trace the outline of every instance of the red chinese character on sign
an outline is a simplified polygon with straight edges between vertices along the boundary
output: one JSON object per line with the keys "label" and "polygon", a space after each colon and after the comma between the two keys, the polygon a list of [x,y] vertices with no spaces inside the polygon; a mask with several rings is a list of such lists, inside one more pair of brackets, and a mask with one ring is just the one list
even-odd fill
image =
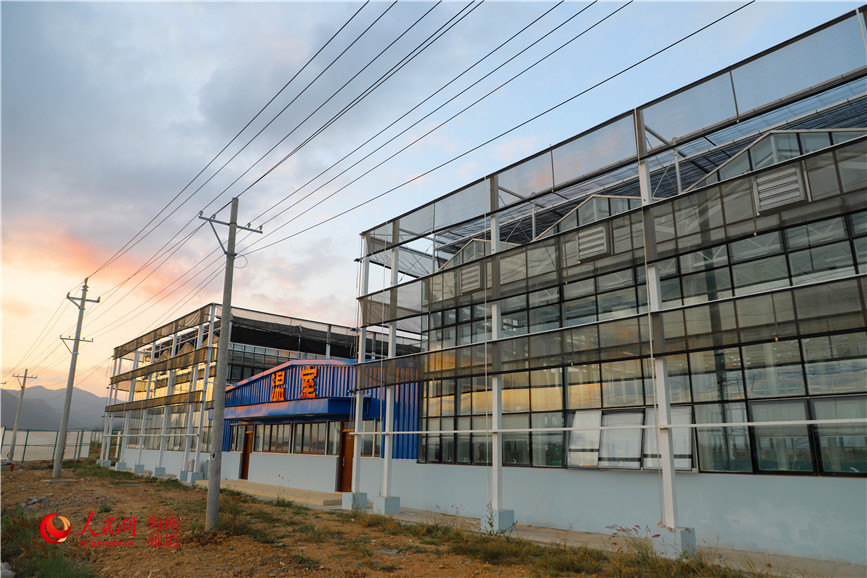
{"label": "red chinese character on sign", "polygon": [[90,529],[90,523],[94,515],[92,511],[91,511],[88,518],[84,528],[78,536],[84,535],[85,531],[89,531],[93,537],[99,536],[99,534]]}
{"label": "red chinese character on sign", "polygon": [[318,374],[318,368],[314,367],[308,367],[307,369],[300,372],[302,383],[301,393],[300,393],[299,398],[316,398],[315,385],[315,379]]}
{"label": "red chinese character on sign", "polygon": [[166,533],[175,533],[179,532],[179,521],[175,516],[171,516],[166,519],[165,528]]}
{"label": "red chinese character on sign", "polygon": [[89,531],[92,537],[109,534],[110,535],[117,534],[121,532],[131,532],[131,536],[135,536],[135,517],[129,516],[119,521],[113,530],[112,525],[115,520],[112,516],[104,521],[102,530],[99,534],[89,527],[93,518],[94,514],[91,510],[84,528],[78,536],[84,535],[85,531]]}
{"label": "red chinese character on sign", "polygon": [[119,533],[123,531],[131,532],[131,536],[135,536],[135,518],[132,516],[128,516],[120,521],[114,533]]}
{"label": "red chinese character on sign", "polygon": [[160,517],[150,516],[149,519],[147,542],[147,547],[174,547],[179,546],[179,519],[173,516],[164,519]]}

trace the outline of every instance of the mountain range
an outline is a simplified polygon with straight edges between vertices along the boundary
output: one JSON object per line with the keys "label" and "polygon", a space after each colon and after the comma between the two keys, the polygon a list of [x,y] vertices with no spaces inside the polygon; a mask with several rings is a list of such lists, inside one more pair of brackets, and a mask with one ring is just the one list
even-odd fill
{"label": "mountain range", "polygon": [[[27,386],[24,392],[24,400],[19,423],[19,430],[31,429],[38,430],[59,430],[61,416],[65,400],[65,389],[50,389],[40,386]],[[103,416],[107,397],[98,396],[84,390],[74,389],[71,403],[68,430],[87,429],[103,430]],[[0,389],[0,425],[11,430],[14,424],[20,389]]]}

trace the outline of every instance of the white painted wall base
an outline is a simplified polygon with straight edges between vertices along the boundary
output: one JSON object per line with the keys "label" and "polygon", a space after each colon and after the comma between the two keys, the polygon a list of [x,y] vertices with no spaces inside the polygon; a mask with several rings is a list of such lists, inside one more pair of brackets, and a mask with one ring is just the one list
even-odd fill
{"label": "white painted wall base", "polygon": [[[867,564],[867,549],[863,546],[867,531],[867,480],[859,478],[688,473],[677,473],[677,507],[680,525],[694,529],[698,544]],[[604,533],[611,533],[614,526],[631,527],[637,523],[644,533],[656,534],[661,516],[658,473],[650,471],[577,470],[532,468],[503,468],[503,506],[514,510],[516,523]],[[486,467],[430,464],[419,464],[411,460],[393,460],[392,491],[401,497],[401,506],[482,518],[490,501],[490,469]],[[381,463],[379,459],[365,458],[362,463],[362,491],[376,494],[380,485]]]}

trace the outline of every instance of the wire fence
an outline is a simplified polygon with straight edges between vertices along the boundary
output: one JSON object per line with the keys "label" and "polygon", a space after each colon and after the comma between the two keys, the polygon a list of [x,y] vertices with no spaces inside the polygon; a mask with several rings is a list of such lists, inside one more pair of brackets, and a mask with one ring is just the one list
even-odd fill
{"label": "wire fence", "polygon": [[[53,460],[58,442],[59,432],[55,431],[35,430],[19,430],[16,436],[13,461],[19,462],[30,461]],[[89,457],[93,443],[101,443],[102,432],[97,430],[75,430],[68,432],[63,455],[64,459],[77,459]],[[2,450],[0,454],[5,460],[8,456],[12,438],[12,431],[6,428],[2,428]]]}

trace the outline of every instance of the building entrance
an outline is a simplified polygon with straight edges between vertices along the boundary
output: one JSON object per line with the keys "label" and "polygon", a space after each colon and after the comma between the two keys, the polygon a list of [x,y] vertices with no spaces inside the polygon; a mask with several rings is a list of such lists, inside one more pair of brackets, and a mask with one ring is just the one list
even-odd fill
{"label": "building entrance", "polygon": [[343,429],[341,432],[338,462],[338,484],[337,491],[342,492],[348,492],[352,491],[351,485],[352,483],[352,467],[355,436],[351,435],[353,430],[347,429]]}
{"label": "building entrance", "polygon": [[253,447],[253,439],[254,431],[253,426],[246,426],[244,434],[239,479],[248,480],[250,455]]}

